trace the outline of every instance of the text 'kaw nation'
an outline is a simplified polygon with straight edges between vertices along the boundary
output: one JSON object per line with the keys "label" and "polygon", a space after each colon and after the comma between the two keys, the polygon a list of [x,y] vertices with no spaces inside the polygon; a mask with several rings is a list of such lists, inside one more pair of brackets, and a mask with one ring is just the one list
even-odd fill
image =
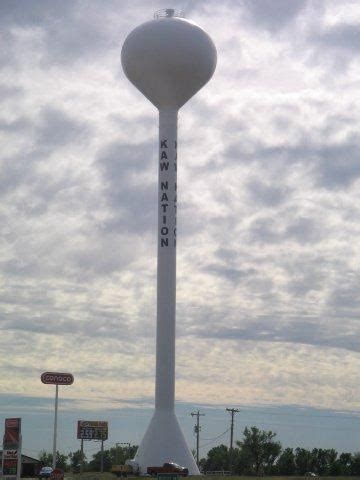
{"label": "text 'kaw nation'", "polygon": [[170,139],[160,139],[159,177],[159,227],[160,247],[176,246],[176,221],[177,199],[177,185],[176,181],[177,161],[177,142],[175,141],[171,144]]}

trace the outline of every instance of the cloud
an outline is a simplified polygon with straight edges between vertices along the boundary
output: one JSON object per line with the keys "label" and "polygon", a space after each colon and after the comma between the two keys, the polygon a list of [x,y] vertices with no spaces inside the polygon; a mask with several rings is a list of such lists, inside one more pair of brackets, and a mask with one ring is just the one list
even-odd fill
{"label": "cloud", "polygon": [[24,94],[24,90],[20,87],[11,86],[2,84],[0,86],[0,101],[4,101],[8,99],[8,98],[21,96]]}
{"label": "cloud", "polygon": [[307,0],[294,0],[290,2],[283,0],[278,0],[275,2],[271,0],[244,0],[244,4],[254,25],[264,27],[273,32],[275,32],[294,20],[307,5]]}
{"label": "cloud", "polygon": [[247,187],[249,191],[252,201],[257,202],[263,206],[273,207],[278,205],[284,202],[287,198],[289,193],[287,190],[287,188],[281,185],[271,185],[264,183],[257,179],[254,179],[248,183]]}
{"label": "cloud", "polygon": [[[215,77],[179,114],[179,127],[177,301],[177,350],[178,398],[186,402],[237,402],[298,403],[356,409],[359,336],[356,263],[358,258],[359,113],[356,66],[356,25],[341,17],[333,2],[275,1],[216,3],[184,5],[193,18],[216,38],[219,62]],[[1,20],[7,43],[2,73],[0,130],[3,142],[0,219],[1,239],[0,327],[2,331],[0,346],[4,359],[11,344],[13,359],[2,368],[2,392],[26,394],[31,398],[41,393],[32,381],[42,369],[75,369],[78,384],[68,395],[78,408],[94,409],[99,402],[117,406],[140,401],[148,405],[153,397],[156,308],[156,242],[157,122],[155,109],[132,88],[121,71],[119,56],[122,41],[131,29],[163,5],[141,2],[28,2],[6,1],[1,3]],[[335,53],[348,59],[347,75],[332,75],[329,58]]]}
{"label": "cloud", "polygon": [[320,160],[318,168],[318,180],[321,186],[329,189],[340,188],[348,188],[360,177],[360,165],[358,160],[360,155],[360,142],[359,137],[355,136],[347,139],[343,144],[337,145],[325,146],[319,150],[319,156]]}
{"label": "cloud", "polygon": [[337,23],[336,24],[325,28],[315,36],[313,36],[313,40],[315,41],[327,50],[349,53],[356,53],[360,48],[360,24]]}
{"label": "cloud", "polygon": [[359,332],[356,323],[350,320],[344,323],[341,329],[336,326],[337,319],[309,318],[310,317],[295,318],[276,315],[274,312],[274,316],[266,317],[262,319],[251,319],[239,320],[245,325],[241,327],[224,328],[220,327],[209,330],[199,330],[197,333],[201,338],[206,337],[242,341],[275,342],[299,344],[337,348],[357,352],[359,351],[358,340]]}
{"label": "cloud", "polygon": [[80,122],[74,118],[72,118],[64,112],[58,110],[50,107],[47,107],[42,110],[40,114],[37,142],[40,144],[42,149],[45,148],[49,149],[56,148],[66,147],[69,143],[85,141],[89,134],[89,127],[84,122]]}
{"label": "cloud", "polygon": [[155,175],[155,159],[152,163],[151,159],[152,148],[149,142],[137,145],[125,144],[117,142],[108,146],[100,155],[97,165],[104,178],[104,195],[113,214],[101,225],[105,232],[128,232],[140,234],[151,233],[155,224],[156,184],[154,180],[155,176],[151,174],[151,169]]}
{"label": "cloud", "polygon": [[13,48],[18,49],[22,44],[24,36],[37,37],[41,46],[42,53],[41,60],[45,65],[52,64],[67,63],[77,61],[85,61],[90,57],[104,52],[106,48],[115,48],[111,36],[107,35],[109,30],[101,28],[100,17],[104,18],[108,11],[100,11],[98,3],[87,6],[77,0],[73,2],[66,0],[62,2],[56,0],[50,3],[39,0],[30,0],[23,6],[20,1],[10,2],[6,0],[2,4],[0,10],[3,25],[9,29],[12,38]]}

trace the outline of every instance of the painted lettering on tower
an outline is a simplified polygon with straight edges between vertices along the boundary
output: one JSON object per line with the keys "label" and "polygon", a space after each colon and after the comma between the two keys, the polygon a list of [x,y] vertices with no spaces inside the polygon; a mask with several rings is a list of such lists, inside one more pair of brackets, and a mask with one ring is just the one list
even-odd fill
{"label": "painted lettering on tower", "polygon": [[[160,186],[159,191],[159,218],[160,248],[172,246],[176,247],[176,222],[177,200],[177,185],[176,181],[177,161],[177,141],[174,142],[174,150],[170,148],[171,144],[169,139],[165,138],[160,140],[159,169],[159,182]],[[173,158],[171,158],[171,152],[175,152]]]}

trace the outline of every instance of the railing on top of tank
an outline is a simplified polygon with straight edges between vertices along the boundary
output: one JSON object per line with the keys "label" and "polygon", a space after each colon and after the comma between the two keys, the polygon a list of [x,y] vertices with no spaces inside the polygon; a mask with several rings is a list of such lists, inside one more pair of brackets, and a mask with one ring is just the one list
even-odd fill
{"label": "railing on top of tank", "polygon": [[163,9],[159,10],[154,13],[154,17],[155,19],[164,18],[181,17],[184,17],[184,13],[182,10],[178,10],[170,8],[166,9]]}

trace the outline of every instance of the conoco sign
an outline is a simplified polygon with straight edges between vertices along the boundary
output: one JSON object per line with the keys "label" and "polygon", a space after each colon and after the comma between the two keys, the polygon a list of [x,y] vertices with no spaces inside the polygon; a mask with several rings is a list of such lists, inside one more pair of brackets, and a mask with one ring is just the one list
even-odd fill
{"label": "conoco sign", "polygon": [[46,384],[65,385],[70,385],[74,382],[74,378],[72,374],[68,373],[50,372],[45,372],[41,375],[41,379],[42,383]]}

